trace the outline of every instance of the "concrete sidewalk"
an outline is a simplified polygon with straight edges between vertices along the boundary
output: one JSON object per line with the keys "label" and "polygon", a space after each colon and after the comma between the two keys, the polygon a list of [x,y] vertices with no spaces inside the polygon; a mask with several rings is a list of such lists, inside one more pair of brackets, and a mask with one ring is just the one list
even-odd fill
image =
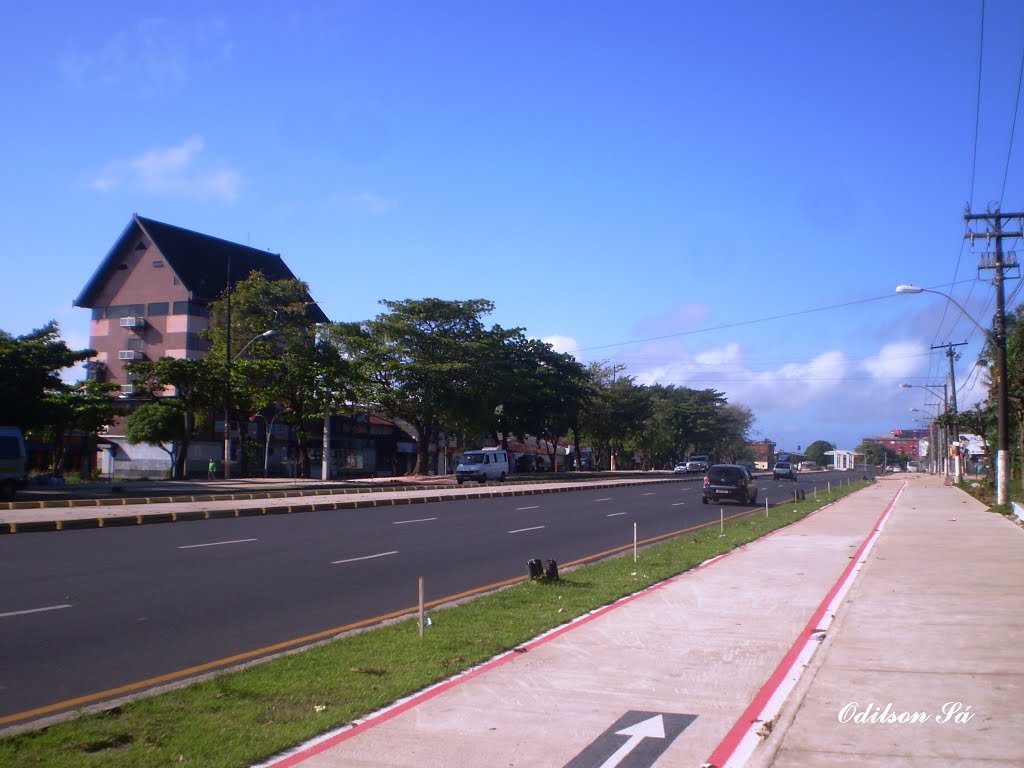
{"label": "concrete sidewalk", "polygon": [[[912,476],[886,479],[776,533],[579,620],[336,733],[263,764],[269,768],[462,767],[629,768],[708,765],[863,766],[1024,765],[1024,719],[1019,704],[1024,688],[1024,667],[1017,658],[1024,624],[1024,531],[938,479]],[[887,705],[889,714],[923,712],[926,722],[876,722]]]}

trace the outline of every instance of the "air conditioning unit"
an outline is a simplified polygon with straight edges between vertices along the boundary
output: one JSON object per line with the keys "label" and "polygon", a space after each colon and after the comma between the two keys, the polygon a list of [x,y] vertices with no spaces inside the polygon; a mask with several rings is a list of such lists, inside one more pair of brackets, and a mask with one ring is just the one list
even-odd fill
{"label": "air conditioning unit", "polygon": [[118,360],[134,360],[140,358],[140,354],[134,350],[121,350],[118,354]]}
{"label": "air conditioning unit", "polygon": [[135,394],[135,384],[123,384],[120,386],[121,394],[124,395],[131,395]]}
{"label": "air conditioning unit", "polygon": [[136,317],[124,317],[120,318],[120,326],[127,328],[140,328],[145,326],[145,319],[141,317]]}

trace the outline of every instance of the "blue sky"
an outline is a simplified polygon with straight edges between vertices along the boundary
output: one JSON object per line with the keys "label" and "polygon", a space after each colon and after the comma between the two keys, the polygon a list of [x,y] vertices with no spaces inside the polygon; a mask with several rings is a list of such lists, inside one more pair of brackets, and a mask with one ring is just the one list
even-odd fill
{"label": "blue sky", "polygon": [[[984,382],[974,367],[982,336],[936,295],[895,296],[896,284],[912,283],[950,292],[987,326],[994,292],[976,271],[982,244],[964,247],[964,207],[1024,211],[1024,117],[1017,101],[1024,37],[1024,5],[1017,0],[987,0],[969,0],[834,2],[625,2],[527,1],[263,3],[77,3],[44,1],[8,10],[2,30],[5,157],[0,211],[8,292],[0,307],[0,329],[20,335],[55,318],[72,346],[88,346],[88,312],[70,305],[134,213],[280,253],[333,320],[362,320],[380,313],[380,298],[488,298],[497,304],[491,322],[520,327],[581,358],[621,363],[641,382],[715,388],[755,411],[755,433],[791,450],[822,438],[853,449],[862,437],[915,426],[910,409],[935,400],[926,391],[900,389],[899,383],[941,383],[949,368],[936,344],[969,341],[956,368],[962,408],[980,397]],[[1011,153],[1013,115],[1022,117]]]}

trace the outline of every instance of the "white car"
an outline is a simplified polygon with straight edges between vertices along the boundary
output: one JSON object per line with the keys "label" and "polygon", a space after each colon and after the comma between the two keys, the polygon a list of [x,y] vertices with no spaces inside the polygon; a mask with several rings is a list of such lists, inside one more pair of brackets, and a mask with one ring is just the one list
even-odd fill
{"label": "white car", "polygon": [[679,474],[683,474],[687,473],[687,463],[681,463],[674,466],[673,472]]}

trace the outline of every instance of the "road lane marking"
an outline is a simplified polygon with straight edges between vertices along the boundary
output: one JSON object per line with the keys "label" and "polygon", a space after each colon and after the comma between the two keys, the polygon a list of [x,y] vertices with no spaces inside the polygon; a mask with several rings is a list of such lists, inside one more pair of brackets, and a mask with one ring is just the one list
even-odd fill
{"label": "road lane marking", "polygon": [[604,498],[596,499],[595,502],[602,502],[614,500],[610,497],[606,497],[608,498]]}
{"label": "road lane marking", "polygon": [[617,513],[610,513],[606,515],[606,517],[610,517],[619,516],[627,514],[628,513],[623,512],[619,512]]}
{"label": "road lane marking", "polygon": [[671,504],[671,506],[678,506],[683,505],[686,503],[684,502],[679,502]]}
{"label": "road lane marking", "polygon": [[515,511],[523,511],[537,509],[539,508],[539,505],[535,506],[528,506],[516,508]]}
{"label": "road lane marking", "polygon": [[435,521],[439,518],[433,517],[429,518],[417,519],[411,520],[397,521],[393,521],[392,524],[397,525],[416,523],[434,521]]}
{"label": "road lane marking", "polygon": [[331,561],[331,564],[342,564],[379,558],[398,554],[398,551],[391,551],[387,552],[366,556],[335,561]]}
{"label": "road lane marking", "polygon": [[544,529],[547,526],[537,526],[533,527],[513,530],[508,531],[509,534],[513,534],[535,530]]}
{"label": "road lane marking", "polygon": [[[379,624],[392,619],[413,616],[418,608],[415,604],[390,612],[261,647],[116,687],[90,693],[0,717],[0,726],[130,694],[155,686],[182,681],[210,671],[246,662],[272,654],[297,648],[355,630]],[[493,591],[526,581],[523,576],[518,576],[433,599],[424,604],[429,609],[455,601]],[[587,563],[630,550],[634,546],[630,543],[588,555],[560,565],[564,568]],[[702,523],[641,540],[639,545],[646,545],[709,527],[713,523]],[[532,642],[531,647],[544,643],[564,632],[557,631]],[[500,657],[491,664],[499,665],[519,655],[513,651],[506,657]],[[584,622],[603,614],[597,612],[587,616]],[[693,570],[698,570],[717,560],[711,560]],[[750,512],[743,512],[729,517],[740,517]],[[449,687],[454,683],[450,680],[443,684]],[[634,595],[619,602],[630,601]]]}
{"label": "road lane marking", "polygon": [[73,606],[70,604],[61,604],[63,605],[58,605],[12,612],[0,613],[0,618],[10,617],[37,613],[65,609]]}
{"label": "road lane marking", "polygon": [[642,496],[649,496],[656,495],[656,493],[654,492],[647,492],[642,494],[644,495]]}
{"label": "road lane marking", "polygon": [[253,542],[258,541],[258,538],[248,538],[250,539],[233,540],[218,542],[199,544],[178,546],[177,549],[184,549],[199,548],[217,546]]}

